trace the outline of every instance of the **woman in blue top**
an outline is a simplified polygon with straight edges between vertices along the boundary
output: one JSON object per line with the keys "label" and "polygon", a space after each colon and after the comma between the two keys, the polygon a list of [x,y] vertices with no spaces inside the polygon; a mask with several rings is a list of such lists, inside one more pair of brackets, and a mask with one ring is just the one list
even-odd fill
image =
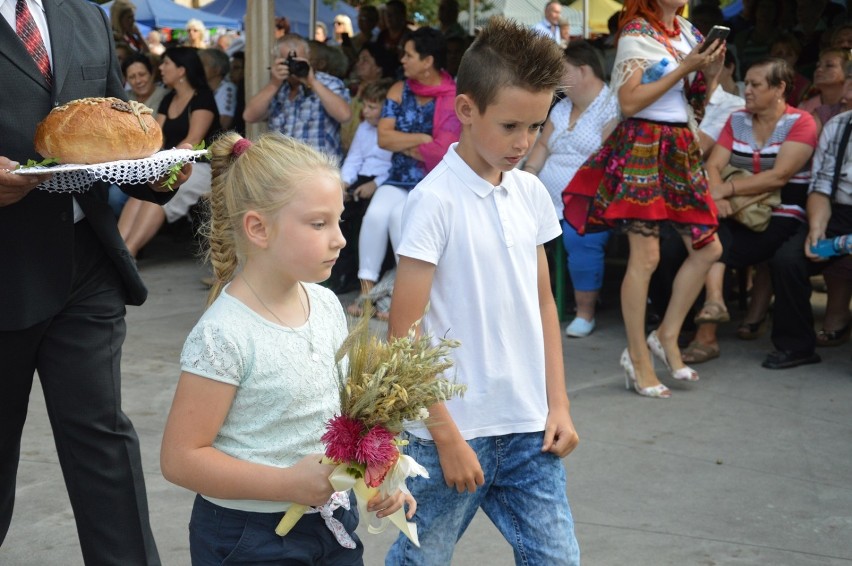
{"label": "woman in blue top", "polygon": [[[393,152],[391,168],[387,181],[377,189],[365,214],[359,239],[359,276],[362,286],[362,297],[347,309],[350,314],[358,316],[361,312],[361,302],[370,292],[378,279],[387,250],[388,235],[394,248],[400,237],[402,211],[408,194],[442,158],[450,144],[458,140],[461,127],[454,110],[455,84],[451,76],[444,70],[446,55],[446,41],[441,32],[430,28],[420,28],[411,34],[405,42],[401,61],[406,79],[393,85],[389,91],[378,127],[378,142],[382,148]],[[377,305],[377,317],[384,318],[387,314],[381,305]]]}

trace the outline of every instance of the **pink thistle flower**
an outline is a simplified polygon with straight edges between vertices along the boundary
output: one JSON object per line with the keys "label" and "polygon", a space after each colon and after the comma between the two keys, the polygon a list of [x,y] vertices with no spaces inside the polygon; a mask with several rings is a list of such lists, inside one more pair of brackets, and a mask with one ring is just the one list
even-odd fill
{"label": "pink thistle flower", "polygon": [[343,415],[339,415],[328,421],[326,425],[327,432],[320,438],[326,445],[325,456],[339,463],[349,462],[357,460],[357,448],[364,430],[363,424],[359,421]]}
{"label": "pink thistle flower", "polygon": [[371,429],[362,437],[357,449],[357,460],[366,465],[364,480],[369,487],[377,487],[381,485],[388,473],[398,461],[400,454],[398,449],[394,442],[395,435],[380,425]]}
{"label": "pink thistle flower", "polygon": [[381,426],[375,426],[366,433],[359,441],[356,451],[356,460],[361,463],[371,466],[371,465],[384,464],[390,461],[395,461],[399,453],[394,442],[395,435]]}

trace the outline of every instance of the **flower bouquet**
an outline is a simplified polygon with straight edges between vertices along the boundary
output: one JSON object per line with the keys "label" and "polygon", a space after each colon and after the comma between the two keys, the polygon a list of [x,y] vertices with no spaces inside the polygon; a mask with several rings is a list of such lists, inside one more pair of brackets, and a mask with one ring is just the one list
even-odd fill
{"label": "flower bouquet", "polygon": [[[388,496],[399,490],[408,493],[405,483],[406,478],[418,476],[428,477],[427,471],[412,458],[401,453],[399,447],[405,443],[396,437],[403,431],[405,422],[422,421],[429,418],[427,407],[464,393],[465,386],[452,382],[441,375],[453,365],[447,357],[449,350],[459,345],[457,341],[441,339],[438,345],[433,346],[429,337],[416,334],[417,322],[405,337],[381,341],[370,333],[369,324],[372,306],[368,304],[363,315],[337,353],[341,413],[328,421],[322,440],[326,447],[323,462],[337,465],[329,480],[336,491],[355,490],[361,517],[374,517],[366,509],[367,502],[378,493]],[[374,534],[384,531],[390,521],[419,546],[416,525],[407,521],[402,507],[375,527],[368,523],[368,531]],[[309,507],[293,503],[275,530],[281,536],[285,536]],[[347,370],[341,369],[341,361],[348,356]]]}

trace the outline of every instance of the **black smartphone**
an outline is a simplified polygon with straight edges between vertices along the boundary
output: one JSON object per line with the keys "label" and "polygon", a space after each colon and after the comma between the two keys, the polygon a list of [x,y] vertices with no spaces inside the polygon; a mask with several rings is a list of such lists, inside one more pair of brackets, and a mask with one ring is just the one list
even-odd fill
{"label": "black smartphone", "polygon": [[711,29],[706,37],[701,49],[700,52],[704,52],[716,40],[724,41],[730,32],[730,27],[715,25]]}

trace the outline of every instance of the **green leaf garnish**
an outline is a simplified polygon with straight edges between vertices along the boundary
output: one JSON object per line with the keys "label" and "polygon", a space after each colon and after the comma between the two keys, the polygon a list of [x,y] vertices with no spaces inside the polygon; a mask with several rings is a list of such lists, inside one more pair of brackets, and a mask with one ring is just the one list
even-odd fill
{"label": "green leaf garnish", "polygon": [[202,150],[207,150],[207,151],[204,157],[208,158],[212,157],[209,150],[206,145],[205,140],[201,140],[199,144],[196,144],[193,148],[193,150],[201,151]]}
{"label": "green leaf garnish", "polygon": [[183,162],[179,162],[170,167],[167,172],[168,176],[162,186],[170,190],[174,190],[173,187],[181,171],[184,164]]}
{"label": "green leaf garnish", "polygon": [[[163,183],[164,187],[170,190],[174,190],[173,186],[177,179],[185,163],[183,162],[179,162],[172,166],[167,170],[168,176]],[[202,140],[191,149],[197,151],[207,150],[205,140]],[[208,149],[206,156],[210,157],[209,151]]]}
{"label": "green leaf garnish", "polygon": [[38,162],[30,158],[25,165],[19,165],[18,169],[23,169],[42,166],[45,167],[52,165],[58,164],[59,160],[56,158],[47,158],[39,162]]}

